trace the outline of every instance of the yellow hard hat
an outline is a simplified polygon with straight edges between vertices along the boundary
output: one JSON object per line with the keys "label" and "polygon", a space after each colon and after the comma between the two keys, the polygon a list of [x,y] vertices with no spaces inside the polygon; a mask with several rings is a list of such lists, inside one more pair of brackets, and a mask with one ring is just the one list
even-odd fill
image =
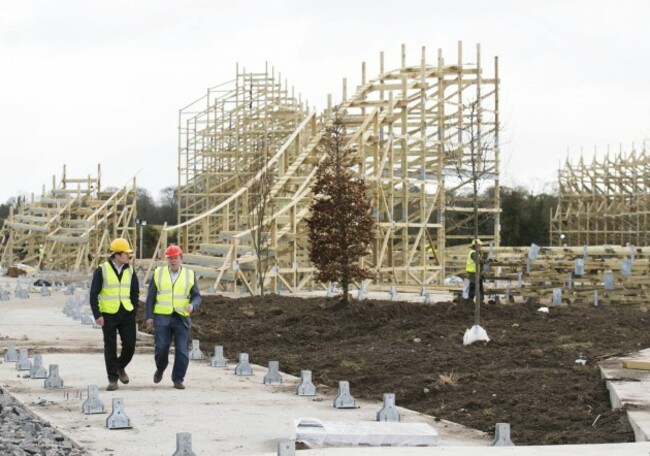
{"label": "yellow hard hat", "polygon": [[124,252],[129,253],[133,253],[133,250],[131,249],[129,244],[127,240],[123,238],[117,238],[111,242],[110,247],[110,251],[112,252],[119,253]]}
{"label": "yellow hard hat", "polygon": [[483,245],[483,242],[479,239],[475,239],[477,240],[472,240],[472,241],[471,245],[474,246],[476,245],[481,246]]}

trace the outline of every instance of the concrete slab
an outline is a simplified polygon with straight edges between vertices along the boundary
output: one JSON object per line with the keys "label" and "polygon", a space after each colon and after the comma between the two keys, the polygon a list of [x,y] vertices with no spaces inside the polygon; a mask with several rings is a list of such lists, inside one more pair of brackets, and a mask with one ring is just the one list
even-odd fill
{"label": "concrete slab", "polygon": [[635,434],[635,440],[638,442],[646,442],[650,441],[650,411],[642,410],[644,411],[628,411],[627,415]]}
{"label": "concrete slab", "polygon": [[635,441],[640,442],[647,442],[650,438],[650,372],[646,369],[635,369],[636,363],[646,364],[650,362],[650,349],[645,349],[636,353],[621,357],[614,357],[600,363],[601,375],[605,380],[609,392],[612,408],[619,409],[624,407],[628,409],[627,416],[635,435]]}
{"label": "concrete slab", "polygon": [[20,300],[20,305],[15,305],[16,299],[0,302],[0,309],[2,317],[0,324],[0,333],[6,339],[15,341],[17,347],[37,349],[42,352],[53,351],[79,351],[88,350],[103,351],[102,333],[100,329],[95,329],[90,325],[85,325],[64,315],[61,311],[65,302],[65,296],[60,292],[55,292],[50,296],[44,297],[37,293],[30,294],[30,300]]}
{"label": "concrete slab", "polygon": [[610,400],[613,409],[619,409],[625,406],[631,407],[635,409],[642,409],[650,407],[648,400],[648,393],[650,390],[650,381],[607,381],[606,384],[610,394]]}
{"label": "concrete slab", "polygon": [[650,381],[650,372],[643,370],[633,370],[624,368],[620,362],[608,364],[605,365],[600,364],[601,376],[604,380],[619,381],[644,381],[642,380]]}
{"label": "concrete slab", "polygon": [[435,446],[437,442],[437,433],[433,427],[425,423],[384,422],[370,421],[353,422],[335,421],[326,421],[318,419],[305,418],[297,421],[295,427],[296,440],[304,443],[310,448],[345,447],[357,447],[361,446],[380,447],[386,446],[397,447],[404,447]]}
{"label": "concrete slab", "polygon": [[[650,443],[632,443],[628,444],[569,445],[502,447],[448,447],[404,448],[338,448],[298,451],[296,452],[297,456],[425,456],[568,456],[647,456],[650,452]],[[277,456],[277,452],[261,453],[254,456]]]}

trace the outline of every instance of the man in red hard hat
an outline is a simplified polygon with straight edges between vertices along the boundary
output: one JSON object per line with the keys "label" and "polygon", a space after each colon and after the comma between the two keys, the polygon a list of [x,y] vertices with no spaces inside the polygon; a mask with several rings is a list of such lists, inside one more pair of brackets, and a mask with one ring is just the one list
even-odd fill
{"label": "man in red hard hat", "polygon": [[[90,291],[90,305],[97,325],[102,327],[104,342],[104,356],[109,384],[106,389],[110,391],[118,390],[118,380],[125,384],[129,383],[129,378],[125,370],[134,355],[136,342],[136,317],[139,300],[139,285],[137,276],[133,272],[129,264],[133,251],[125,238],[117,238],[110,243],[111,254],[108,260],[97,267],[93,275]],[[117,354],[117,333],[119,333],[122,347],[119,358]]]}
{"label": "man in red hard hat", "polygon": [[159,383],[162,379],[164,371],[168,365],[168,357],[170,346],[173,339],[175,349],[174,363],[171,376],[174,388],[185,389],[184,381],[189,363],[189,330],[191,326],[190,314],[199,308],[201,301],[201,296],[193,271],[182,266],[182,249],[174,244],[166,249],[167,266],[156,268],[148,290],[145,311],[147,325],[154,328],[155,340],[155,356],[156,370],[153,378],[155,383]]}

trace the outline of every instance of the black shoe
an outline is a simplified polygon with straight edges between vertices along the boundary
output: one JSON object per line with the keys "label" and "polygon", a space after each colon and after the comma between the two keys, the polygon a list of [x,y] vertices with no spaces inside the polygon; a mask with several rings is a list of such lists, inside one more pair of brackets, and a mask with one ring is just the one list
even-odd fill
{"label": "black shoe", "polygon": [[154,383],[160,383],[162,379],[163,373],[162,371],[156,370],[154,374],[153,379]]}
{"label": "black shoe", "polygon": [[175,382],[174,381],[173,387],[177,389],[185,389],[183,382],[179,381]]}
{"label": "black shoe", "polygon": [[107,391],[114,391],[118,389],[118,385],[117,381],[109,381],[109,383],[107,387],[106,388]]}
{"label": "black shoe", "polygon": [[121,368],[122,369],[118,369],[118,373],[119,379],[123,384],[128,384],[129,382],[129,378],[125,371],[125,369]]}

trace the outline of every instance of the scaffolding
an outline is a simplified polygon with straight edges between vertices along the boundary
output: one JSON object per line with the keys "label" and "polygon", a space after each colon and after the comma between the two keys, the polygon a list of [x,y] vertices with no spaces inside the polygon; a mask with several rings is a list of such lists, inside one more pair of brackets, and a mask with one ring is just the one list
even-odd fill
{"label": "scaffolding", "polygon": [[[483,238],[499,245],[499,164],[498,61],[495,57],[493,74],[485,75],[478,44],[474,63],[463,63],[463,48],[459,42],[456,63],[446,64],[440,49],[433,64],[427,62],[424,46],[417,64],[407,65],[406,49],[402,46],[400,67],[386,71],[382,52],[378,78],[368,80],[363,62],[360,86],[348,97],[348,83],[344,78],[340,103],[334,105],[329,94],[327,108],[319,115],[306,109],[270,73],[253,74],[238,70],[234,83],[209,90],[207,95],[181,111],[179,146],[179,225],[164,228],[153,259],[159,259],[171,233],[175,233],[182,248],[191,254],[183,257],[202,277],[213,279],[215,288],[234,289],[238,284],[255,294],[260,286],[255,281],[255,252],[250,242],[253,230],[246,212],[259,180],[268,172],[273,176],[272,197],[273,212],[262,224],[269,227],[268,243],[274,261],[264,287],[296,291],[315,286],[313,266],[309,263],[306,221],[313,196],[311,190],[316,169],[326,153],[321,144],[325,130],[338,117],[346,128],[347,143],[356,154],[354,172],[366,181],[378,227],[371,254],[361,261],[377,274],[373,285],[408,288],[441,285],[445,274],[445,251],[446,245],[467,243],[473,238],[473,213],[476,200]],[[474,192],[474,181],[490,191]],[[261,163],[256,169],[249,164]]]}
{"label": "scaffolding", "polygon": [[620,149],[618,153],[613,154],[608,152],[600,161],[595,155],[590,164],[586,164],[582,156],[576,164],[571,164],[568,159],[558,173],[558,202],[555,211],[551,213],[550,234],[550,245],[630,245],[646,246],[650,240],[650,206],[649,189],[650,161],[644,144],[640,151],[634,148],[627,153]]}
{"label": "scaffolding", "polygon": [[208,89],[205,95],[179,111],[179,139],[178,224],[201,218],[201,223],[190,223],[184,231],[183,244],[188,251],[197,251],[201,245],[217,242],[225,226],[232,231],[246,229],[245,207],[240,206],[241,200],[235,200],[229,211],[217,212],[202,217],[205,213],[225,200],[248,182],[255,166],[262,159],[261,150],[275,150],[281,147],[286,138],[293,133],[307,115],[306,104],[289,92],[286,81],[283,87],[280,76],[267,67],[263,73],[254,73],[237,69],[235,80]]}
{"label": "scaffolding", "polygon": [[[62,176],[57,185],[56,176],[52,177],[52,188],[47,192],[44,185],[40,198],[32,194],[29,201],[22,201],[15,212],[12,206],[3,228],[7,241],[2,254],[1,264],[6,267],[18,262],[42,269],[76,272],[88,272],[99,263],[108,251],[109,244],[114,237],[125,237],[134,245],[136,233],[134,222],[136,210],[136,186],[134,177],[132,184],[116,189],[101,189],[101,166],[97,166],[97,175],[83,178],[70,178],[64,164]],[[42,248],[43,259],[39,252]]]}

